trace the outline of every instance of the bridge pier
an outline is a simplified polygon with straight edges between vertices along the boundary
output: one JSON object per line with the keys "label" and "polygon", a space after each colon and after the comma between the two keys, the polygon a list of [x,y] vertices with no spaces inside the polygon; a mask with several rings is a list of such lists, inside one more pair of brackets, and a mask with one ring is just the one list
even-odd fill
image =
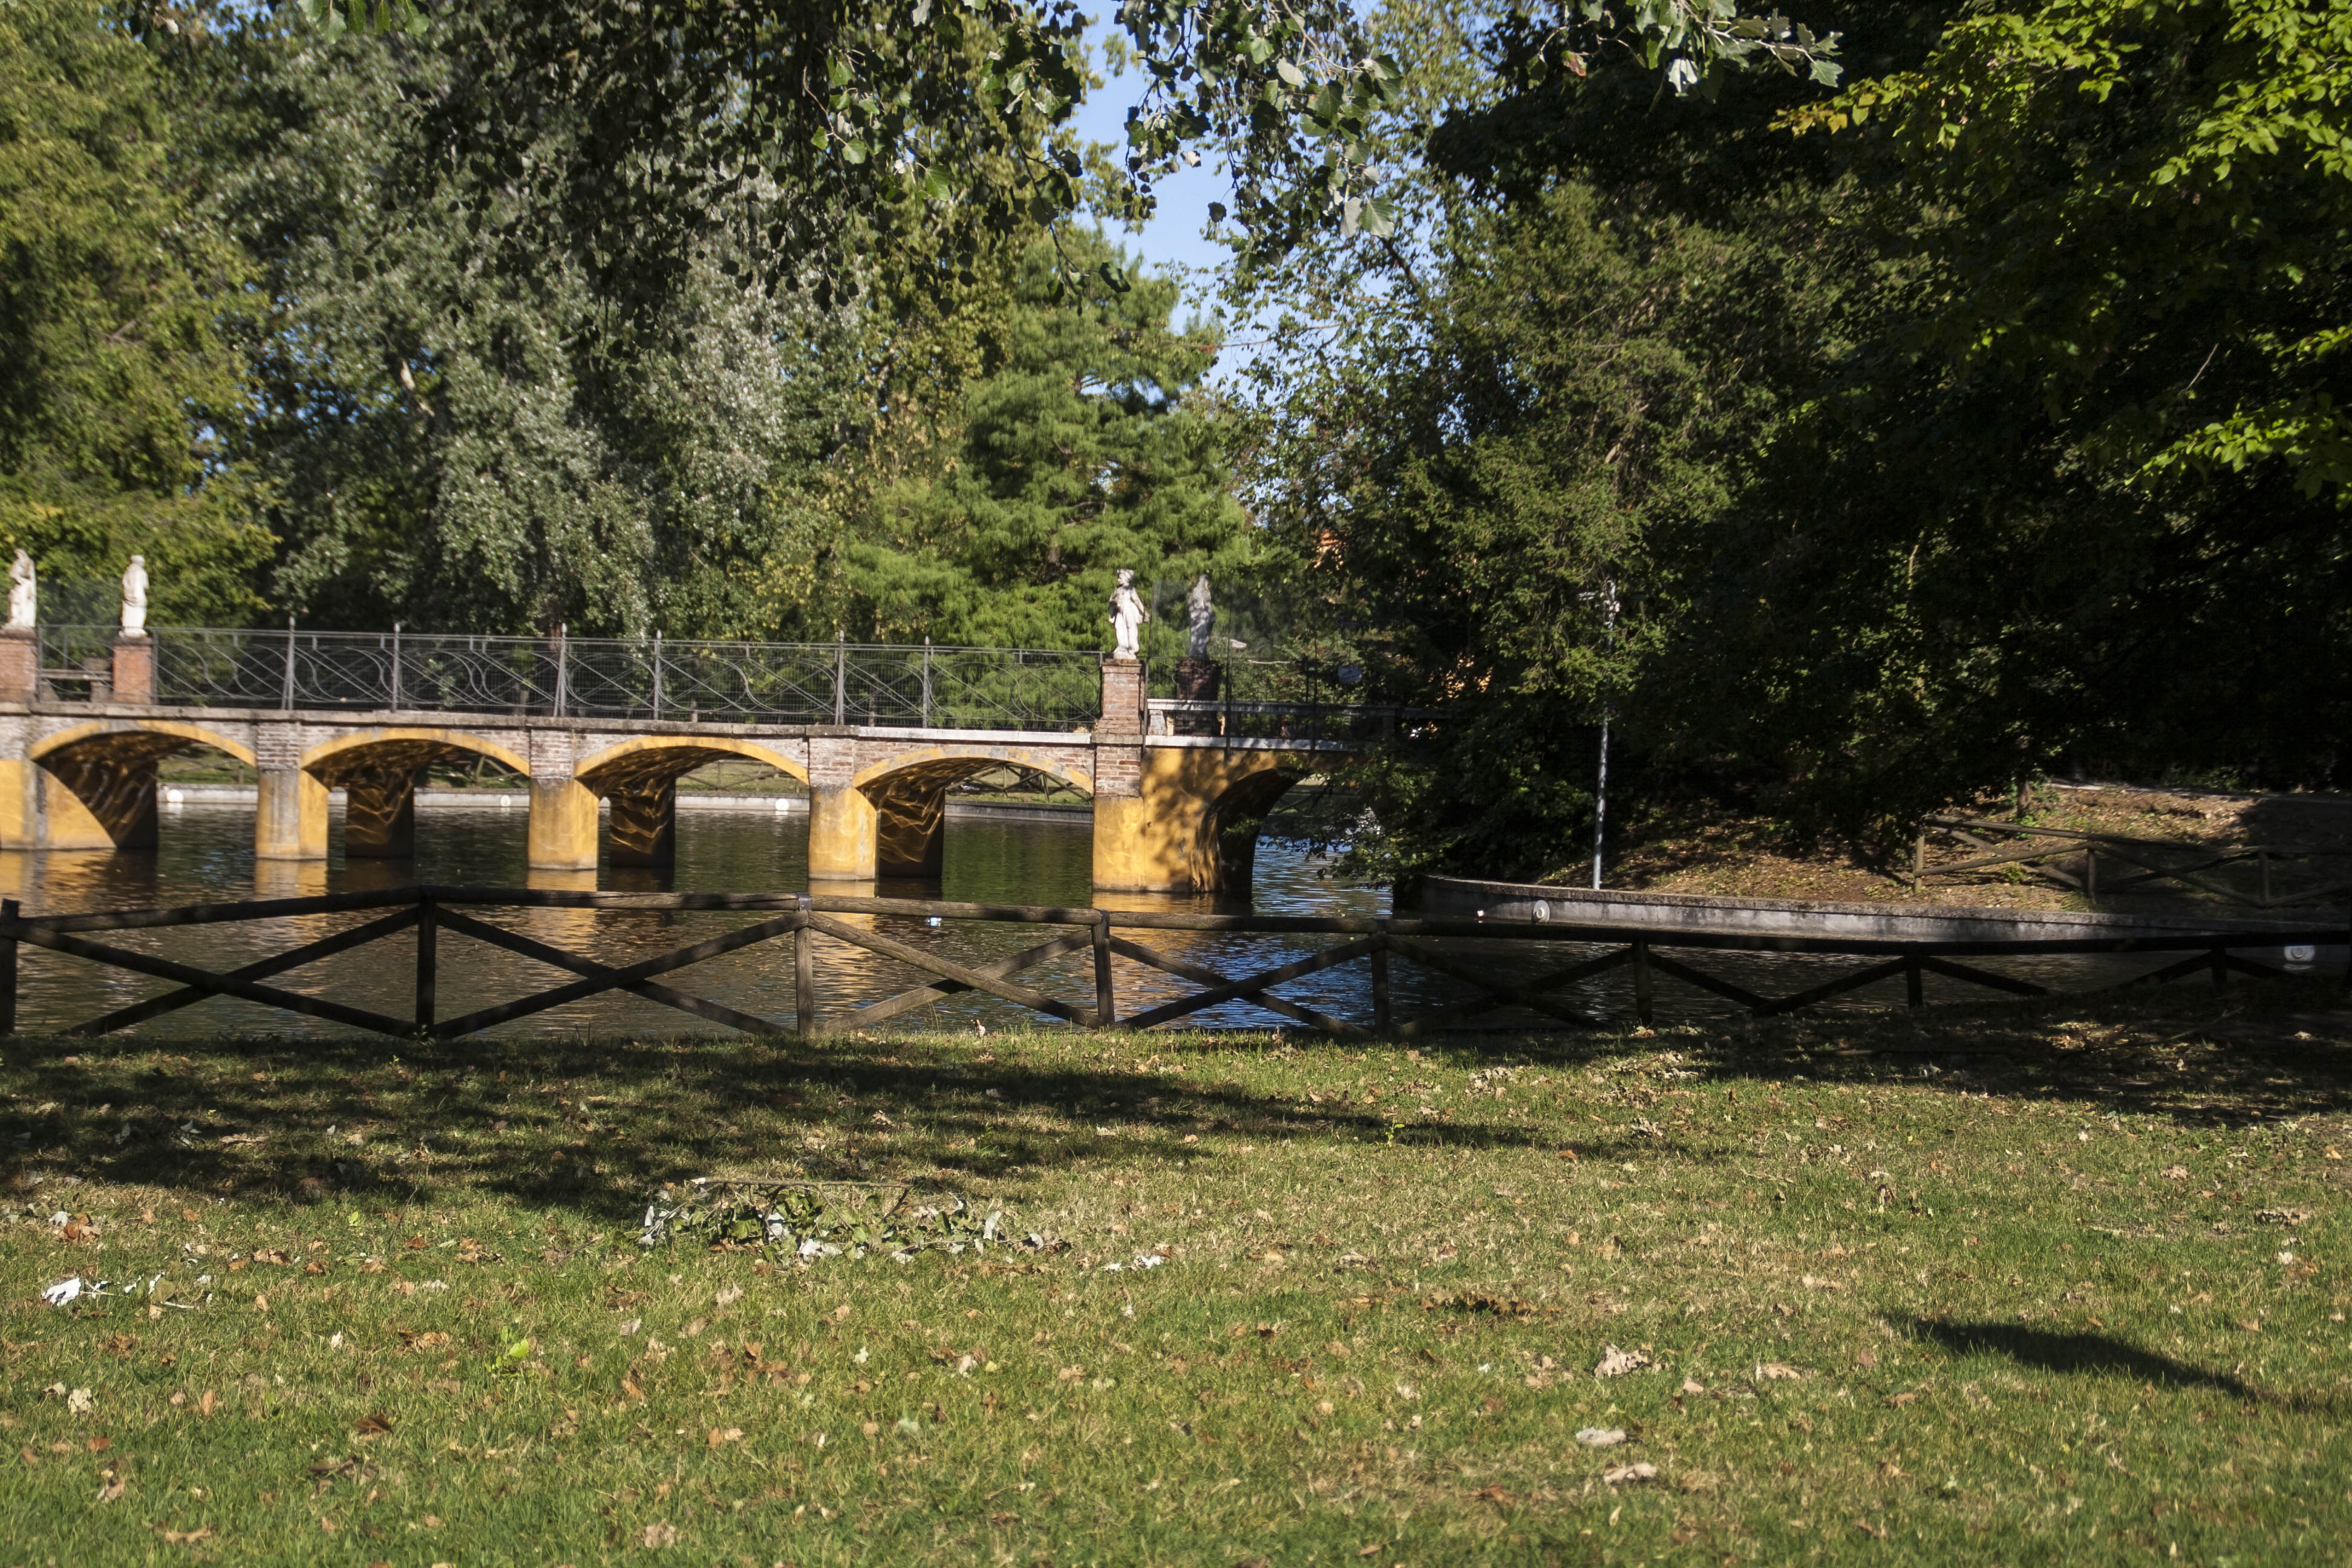
{"label": "bridge pier", "polygon": [[527,864],[531,870],[595,870],[598,861],[599,800],[593,792],[567,775],[551,777],[534,773],[531,779],[527,837]]}
{"label": "bridge pier", "polygon": [[356,769],[343,777],[346,800],[344,843],[346,859],[414,859],[415,840],[415,773],[413,768],[396,764]]}
{"label": "bridge pier", "polygon": [[808,875],[812,880],[874,880],[877,874],[877,812],[874,802],[856,784],[857,742],[854,732],[813,733],[808,742],[808,779],[811,799],[807,849]]}
{"label": "bridge pier", "polygon": [[611,862],[614,866],[667,867],[676,864],[676,777],[643,777],[609,790],[604,797],[609,806]]}
{"label": "bridge pier", "polygon": [[329,787],[299,766],[262,768],[258,770],[254,851],[257,860],[326,860],[329,851]]}

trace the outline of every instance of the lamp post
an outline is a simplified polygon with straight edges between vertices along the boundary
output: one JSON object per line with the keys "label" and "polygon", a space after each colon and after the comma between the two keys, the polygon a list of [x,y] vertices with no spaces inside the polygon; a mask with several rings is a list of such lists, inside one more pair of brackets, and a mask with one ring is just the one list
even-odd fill
{"label": "lamp post", "polygon": [[[1593,834],[1591,886],[1595,891],[1601,889],[1612,710],[1604,699],[1600,736]],[[1613,657],[1614,630],[1620,605],[1615,582],[1611,578],[1596,592],[1586,592],[1580,597],[1601,604],[1604,619],[1604,647]]]}

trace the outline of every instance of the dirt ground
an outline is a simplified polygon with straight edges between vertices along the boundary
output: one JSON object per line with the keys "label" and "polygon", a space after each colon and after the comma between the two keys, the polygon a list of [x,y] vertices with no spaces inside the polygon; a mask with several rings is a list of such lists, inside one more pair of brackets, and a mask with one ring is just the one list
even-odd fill
{"label": "dirt ground", "polygon": [[[1811,855],[1797,851],[1768,823],[1726,815],[1706,818],[1628,851],[1607,867],[1606,884],[1611,889],[1744,897],[2131,912],[2263,913],[2261,863],[2249,861],[2192,871],[2204,889],[2166,880],[2117,890],[2116,886],[2139,869],[2112,856],[2104,862],[2102,892],[2095,906],[2080,888],[2014,864],[1939,875],[1938,870],[1988,853],[1948,832],[1930,830],[1925,841],[1924,877],[1915,883],[1908,863],[1871,864],[1840,846],[1825,844]],[[2264,849],[2273,852],[2271,895],[2283,906],[2300,893],[2320,898],[2352,879],[2352,797],[2326,795],[2262,795],[2157,789],[2131,785],[2043,784],[2031,791],[2021,819],[2012,799],[1988,799],[1942,816],[2105,837],[2116,852],[2187,869],[2226,851]],[[2066,851],[2048,864],[2079,884],[2084,867],[2080,845],[2053,845]],[[1988,828],[1972,834],[2000,851],[2028,841]],[[1546,879],[1580,884],[1587,868],[1578,865]]]}

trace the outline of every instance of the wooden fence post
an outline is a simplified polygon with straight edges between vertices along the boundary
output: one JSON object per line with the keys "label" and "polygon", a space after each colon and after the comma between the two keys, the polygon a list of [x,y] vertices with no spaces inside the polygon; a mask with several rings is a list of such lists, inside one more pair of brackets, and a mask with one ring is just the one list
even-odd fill
{"label": "wooden fence post", "polygon": [[1393,1022],[1391,992],[1390,957],[1388,944],[1389,921],[1384,918],[1378,922],[1380,944],[1373,949],[1370,956],[1375,1029],[1383,1033],[1391,1028]]}
{"label": "wooden fence post", "polygon": [[811,895],[803,892],[798,900],[803,924],[794,931],[794,951],[797,1028],[803,1040],[813,1034],[815,1021],[815,1001],[814,981],[814,931],[808,922],[812,906]]}
{"label": "wooden fence post", "polygon": [[[18,943],[12,934],[0,940],[0,1035],[12,1035],[16,1032],[18,982]],[[20,903],[13,899],[0,901],[0,920],[4,920],[12,927],[19,918]]]}
{"label": "wooden fence post", "polygon": [[435,900],[429,889],[420,889],[415,943],[415,1017],[416,1034],[429,1034],[436,1021],[437,981],[437,929]]}
{"label": "wooden fence post", "polygon": [[1097,1027],[1108,1028],[1113,1026],[1117,1018],[1109,931],[1110,922],[1108,911],[1097,908],[1092,931],[1092,941],[1097,994]]}
{"label": "wooden fence post", "polygon": [[2095,908],[2098,896],[2098,863],[2095,845],[2085,845],[2084,880],[2086,901]]}

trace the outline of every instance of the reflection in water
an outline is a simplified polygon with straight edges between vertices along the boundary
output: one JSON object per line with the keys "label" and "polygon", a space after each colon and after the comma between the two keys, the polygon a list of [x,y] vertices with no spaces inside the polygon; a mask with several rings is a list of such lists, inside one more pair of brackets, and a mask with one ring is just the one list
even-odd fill
{"label": "reflection in water", "polygon": [[[233,807],[166,807],[156,852],[0,854],[0,895],[22,900],[26,912],[118,909],[436,883],[643,891],[798,891],[805,889],[805,817],[761,812],[681,814],[674,868],[606,867],[599,873],[528,871],[523,813],[492,807],[433,810],[418,817],[415,861],[258,862],[251,857],[251,813]],[[1070,907],[1090,904],[1091,823],[1080,815],[1069,820],[950,818],[942,881],[826,886],[827,892]],[[746,916],[706,911],[534,910],[471,911],[547,943],[616,966],[741,927]],[[166,990],[163,984],[26,947],[19,1017],[28,1031],[68,1024]],[[340,914],[108,935],[100,939],[225,970],[373,918]],[[1386,890],[1338,885],[1296,841],[1270,840],[1257,854],[1254,906],[1259,913],[1385,915]],[[446,931],[439,942],[438,1016],[445,1019],[562,983],[565,973]],[[413,1000],[414,940],[404,933],[272,982],[404,1017]],[[795,1012],[791,942],[785,939],[744,949],[665,977],[681,989],[786,1022]],[[1335,938],[1154,931],[1130,933],[1151,949],[1238,979],[1329,945]],[[861,914],[843,921],[971,964],[1007,955],[1047,939],[1041,928]],[[929,974],[828,938],[816,939],[820,1015],[839,1016],[928,981]],[[529,1016],[497,1031],[702,1032],[716,1026],[632,995],[610,994]],[[225,1031],[319,1037],[341,1029],[247,1003],[213,999],[141,1026],[143,1035]],[[1786,994],[1852,963],[1773,954],[1705,954],[1694,962],[1752,990]],[[1285,997],[1341,1016],[1370,1021],[1369,967],[1360,961],[1282,986]],[[963,994],[903,1017],[895,1026],[961,1028],[1044,1023],[1033,1014],[982,994]],[[1488,941],[1451,943],[1458,958],[1500,977],[1523,976],[1570,961],[1563,947]],[[1464,988],[1400,958],[1392,966],[1393,1005],[1400,1019],[1463,999]],[[1120,1012],[1130,1015],[1199,989],[1196,984],[1121,959],[1115,963]],[[2009,961],[2001,968],[2070,987],[2156,965],[2137,959]],[[1072,1001],[1093,1001],[1091,955],[1082,951],[1021,972],[1018,981]],[[1631,1008],[1630,980],[1622,969],[1558,994],[1593,1015],[1623,1017]],[[1731,1004],[1662,982],[1657,998],[1661,1022],[1733,1016]],[[1102,900],[1111,909],[1212,912],[1236,909],[1210,896],[1118,894]],[[1243,1002],[1195,1014],[1191,1024],[1255,1027],[1280,1020]],[[1842,997],[1832,1010],[1900,1005],[1900,981]],[[1929,1001],[1984,994],[1931,976]]]}

